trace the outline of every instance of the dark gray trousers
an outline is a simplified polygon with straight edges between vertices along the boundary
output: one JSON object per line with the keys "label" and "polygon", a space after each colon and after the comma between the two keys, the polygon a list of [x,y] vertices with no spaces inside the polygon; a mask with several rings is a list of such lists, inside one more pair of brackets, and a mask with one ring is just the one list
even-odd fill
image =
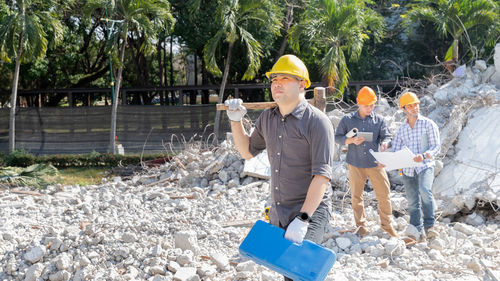
{"label": "dark gray trousers", "polygon": [[[304,238],[315,243],[320,244],[325,233],[326,226],[328,225],[330,218],[330,214],[327,207],[319,206],[310,219],[313,220],[309,224],[307,232]],[[285,276],[284,275],[285,281],[291,281],[293,280]],[[281,228],[285,229],[287,228],[280,225]]]}

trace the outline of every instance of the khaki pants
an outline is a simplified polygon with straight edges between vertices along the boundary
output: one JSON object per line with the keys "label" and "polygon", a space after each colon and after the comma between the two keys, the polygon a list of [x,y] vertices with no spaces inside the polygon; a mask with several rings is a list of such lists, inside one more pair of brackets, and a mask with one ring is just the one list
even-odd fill
{"label": "khaki pants", "polygon": [[356,226],[366,226],[366,218],[364,208],[363,191],[367,178],[369,178],[372,184],[378,203],[378,210],[382,227],[383,226],[390,226],[392,211],[390,197],[390,185],[386,171],[382,168],[377,167],[369,168],[358,168],[348,164],[349,172],[349,179],[352,197],[352,205]]}

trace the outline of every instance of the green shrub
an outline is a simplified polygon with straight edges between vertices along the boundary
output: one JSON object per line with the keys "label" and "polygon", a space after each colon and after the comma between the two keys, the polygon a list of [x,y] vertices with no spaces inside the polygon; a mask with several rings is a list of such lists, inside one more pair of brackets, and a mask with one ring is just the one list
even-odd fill
{"label": "green shrub", "polygon": [[5,164],[5,156],[1,151],[0,153],[0,167],[4,166]]}
{"label": "green shrub", "polygon": [[[35,163],[46,164],[50,164],[57,168],[80,167],[115,167],[119,165],[127,166],[128,165],[136,165],[140,164],[141,160],[140,156],[136,155],[117,155],[106,153],[99,153],[94,151],[88,154],[73,154],[51,155],[47,155],[35,156],[23,150],[17,150],[5,157],[5,162],[6,166],[25,167],[32,165]],[[168,159],[170,157],[165,154],[151,154],[142,156],[142,161],[152,160],[162,158]]]}
{"label": "green shrub", "polygon": [[23,167],[27,167],[32,165],[35,164],[35,156],[33,155],[21,148],[22,149],[17,149],[13,151],[13,152],[6,156],[5,161],[6,166]]}

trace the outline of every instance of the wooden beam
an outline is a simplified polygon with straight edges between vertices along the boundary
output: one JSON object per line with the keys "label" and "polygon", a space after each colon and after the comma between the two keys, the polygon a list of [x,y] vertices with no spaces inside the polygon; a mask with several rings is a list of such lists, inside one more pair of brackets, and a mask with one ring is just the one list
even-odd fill
{"label": "wooden beam", "polygon": [[[253,102],[251,103],[244,103],[242,104],[245,108],[250,109],[261,109],[272,108],[277,106],[276,102]],[[217,104],[217,110],[219,111],[228,110],[228,106],[227,106],[223,104]]]}

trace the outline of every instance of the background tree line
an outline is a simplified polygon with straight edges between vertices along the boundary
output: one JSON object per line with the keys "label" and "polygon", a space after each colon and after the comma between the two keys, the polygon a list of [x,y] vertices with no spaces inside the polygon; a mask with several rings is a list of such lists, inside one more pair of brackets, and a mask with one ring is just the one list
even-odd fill
{"label": "background tree line", "polygon": [[[12,91],[16,62],[20,62],[18,89],[39,89],[93,87],[110,87],[109,59],[113,63],[115,84],[121,82],[121,86],[161,86],[185,84],[184,58],[191,54],[195,59],[195,81],[198,85],[234,83],[266,82],[264,74],[282,54],[293,53],[302,58],[309,67],[313,81],[327,82],[342,91],[348,80],[394,79],[403,76],[420,78],[442,68],[424,68],[417,64],[434,65],[437,58],[443,61],[450,46],[462,51],[453,56],[456,61],[465,61],[475,58],[492,59],[491,51],[499,36],[499,1],[483,0],[403,0],[399,1],[321,0],[168,0],[145,0],[137,1],[115,0],[74,0],[70,1],[8,0],[0,3],[0,44],[0,90]],[[25,6],[26,14],[37,19],[27,23],[20,60],[15,59],[19,44],[20,20],[10,20],[15,13],[20,14],[20,6]],[[119,9],[112,10],[121,3],[125,6],[135,4],[137,9],[151,9],[136,21],[134,14],[120,14]],[[44,106],[58,105],[62,97],[54,95],[43,101]],[[132,102],[150,104],[154,97],[146,95]],[[7,103],[10,97],[2,95],[2,104]],[[129,26],[125,18],[130,16],[134,26]],[[121,67],[123,81],[117,78]],[[82,97],[80,102],[84,105],[89,102]]]}
{"label": "background tree line", "polygon": [[[264,74],[281,55],[291,52],[303,59],[308,67],[312,81],[323,81],[332,87],[334,96],[342,94],[349,80],[395,79],[401,77],[421,78],[443,68],[422,67],[422,65],[435,65],[438,60],[446,62],[449,70],[455,65],[481,58],[491,63],[493,46],[498,42],[500,33],[499,0],[228,0],[8,0],[0,2],[0,89],[11,95],[0,95],[2,105],[10,104],[10,131],[13,150],[17,89],[43,89],[89,87],[112,87],[112,95],[93,96],[112,106],[112,120],[116,119],[116,111],[121,87],[181,85],[186,84],[183,67],[187,55],[194,57],[194,83],[220,85],[218,101],[222,103],[226,83],[261,83],[266,81]],[[43,106],[58,106],[63,96],[49,95],[41,101]],[[136,104],[151,104],[155,93],[134,96]],[[112,121],[110,143],[114,143],[114,130]],[[81,104],[88,105],[93,102],[80,97]],[[208,104],[208,93],[204,92],[202,102]],[[37,103],[29,98],[25,100],[28,106]]]}

